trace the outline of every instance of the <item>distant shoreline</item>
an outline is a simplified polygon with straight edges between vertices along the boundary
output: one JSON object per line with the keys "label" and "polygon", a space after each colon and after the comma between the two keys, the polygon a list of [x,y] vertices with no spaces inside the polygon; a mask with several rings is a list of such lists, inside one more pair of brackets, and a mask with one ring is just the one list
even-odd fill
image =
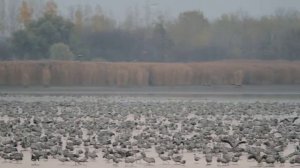
{"label": "distant shoreline", "polygon": [[163,86],[155,87],[151,86],[147,87],[50,87],[46,88],[42,87],[30,87],[26,88],[22,87],[10,87],[0,86],[0,96],[11,95],[77,95],[98,96],[96,95],[105,96],[111,96],[109,95],[118,96],[165,96],[196,97],[216,97],[220,96],[233,97],[239,96],[246,97],[291,97],[300,98],[300,85],[258,85],[248,85],[240,87],[225,85],[215,85],[211,86],[177,86],[173,87]]}

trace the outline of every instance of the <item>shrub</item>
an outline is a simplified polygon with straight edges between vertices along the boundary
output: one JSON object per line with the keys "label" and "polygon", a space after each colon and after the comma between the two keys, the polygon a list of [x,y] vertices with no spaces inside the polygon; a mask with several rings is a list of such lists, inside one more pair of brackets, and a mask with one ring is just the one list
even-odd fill
{"label": "shrub", "polygon": [[53,44],[50,48],[49,53],[50,51],[50,58],[54,60],[72,60],[74,56],[74,55],[71,51],[68,45],[67,45],[63,43],[57,43]]}

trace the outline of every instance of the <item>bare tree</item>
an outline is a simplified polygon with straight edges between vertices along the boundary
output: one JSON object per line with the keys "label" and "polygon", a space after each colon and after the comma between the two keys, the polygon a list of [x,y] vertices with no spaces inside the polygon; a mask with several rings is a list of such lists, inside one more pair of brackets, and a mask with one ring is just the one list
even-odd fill
{"label": "bare tree", "polygon": [[20,27],[19,20],[18,22],[19,12],[19,7],[22,1],[20,0],[10,0],[8,1],[7,10],[8,8],[7,15],[8,16],[7,19],[8,26],[7,29],[9,34],[11,34],[13,32],[17,31]]}
{"label": "bare tree", "polygon": [[1,0],[0,3],[0,35],[4,35],[5,33],[5,21],[6,13],[5,9],[6,5],[6,0]]}

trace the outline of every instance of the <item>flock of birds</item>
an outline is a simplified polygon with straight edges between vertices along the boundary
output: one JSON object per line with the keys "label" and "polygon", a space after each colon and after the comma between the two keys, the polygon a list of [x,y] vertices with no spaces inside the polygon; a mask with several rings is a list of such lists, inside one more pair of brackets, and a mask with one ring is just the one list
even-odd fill
{"label": "flock of birds", "polygon": [[[238,102],[176,101],[133,101],[109,101],[104,97],[95,98],[91,101],[75,102],[81,97],[73,97],[68,101],[37,101],[29,102],[0,100],[0,156],[4,162],[15,163],[23,163],[25,154],[29,154],[33,165],[37,165],[48,160],[56,160],[64,164],[68,163],[77,165],[81,165],[94,160],[105,160],[113,165],[124,164],[132,166],[141,162],[151,166],[159,163],[168,164],[185,165],[189,162],[197,163],[203,160],[208,165],[225,165],[238,164],[243,160],[250,162],[255,162],[259,165],[291,164],[295,165],[300,164],[300,123],[298,117],[300,113],[300,103],[274,102]],[[192,155],[194,159],[188,159],[186,155]]]}

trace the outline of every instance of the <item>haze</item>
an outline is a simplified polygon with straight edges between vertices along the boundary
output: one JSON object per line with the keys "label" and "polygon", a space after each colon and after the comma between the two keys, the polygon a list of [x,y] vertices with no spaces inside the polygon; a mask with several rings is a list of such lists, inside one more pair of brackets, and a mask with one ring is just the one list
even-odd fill
{"label": "haze", "polygon": [[62,8],[67,8],[74,5],[79,4],[85,5],[86,4],[92,5],[99,4],[103,7],[103,10],[110,13],[116,18],[120,18],[122,19],[128,9],[132,8],[137,7],[142,11],[146,5],[150,3],[152,10],[157,12],[159,11],[169,15],[175,17],[181,12],[189,10],[200,10],[210,19],[215,19],[223,14],[228,13],[232,13],[242,11],[249,15],[253,17],[260,17],[264,15],[270,15],[274,13],[277,9],[287,9],[300,10],[300,0],[225,0],[184,0],[186,1],[180,0],[89,0],[85,1],[79,0],[56,0]]}

